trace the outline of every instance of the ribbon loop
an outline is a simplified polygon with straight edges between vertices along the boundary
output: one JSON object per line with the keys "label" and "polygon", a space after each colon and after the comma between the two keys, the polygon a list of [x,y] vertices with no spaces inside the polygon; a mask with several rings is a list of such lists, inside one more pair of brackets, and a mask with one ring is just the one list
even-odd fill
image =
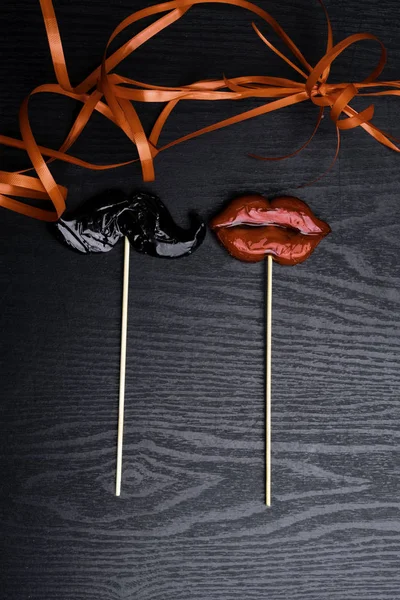
{"label": "ribbon loop", "polygon": [[337,127],[342,130],[350,130],[370,121],[374,114],[374,106],[370,105],[368,108],[354,116],[341,120],[336,123]]}
{"label": "ribbon loop", "polygon": [[332,120],[335,124],[337,123],[343,110],[349,103],[358,93],[357,88],[353,84],[349,84],[344,90],[340,92],[333,105],[331,111],[330,116]]}

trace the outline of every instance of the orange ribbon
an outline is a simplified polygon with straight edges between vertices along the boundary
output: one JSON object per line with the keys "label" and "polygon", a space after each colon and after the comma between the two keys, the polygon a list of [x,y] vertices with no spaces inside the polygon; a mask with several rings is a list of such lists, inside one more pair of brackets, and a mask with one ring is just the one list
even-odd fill
{"label": "orange ribbon", "polygon": [[[106,170],[140,161],[144,181],[154,181],[154,157],[163,150],[206,133],[302,102],[310,101],[320,109],[314,131],[305,144],[295,152],[284,157],[268,158],[263,160],[279,160],[295,155],[310,143],[319,127],[325,108],[330,107],[330,116],[336,127],[338,141],[335,161],[340,147],[340,131],[361,127],[380,143],[397,152],[400,148],[392,142],[396,139],[370,123],[374,113],[373,105],[359,113],[349,105],[356,95],[365,96],[400,95],[400,81],[376,81],[386,64],[386,49],[373,34],[362,33],[349,36],[337,45],[333,45],[332,27],[326,9],[321,1],[328,25],[326,53],[314,68],[308,63],[299,49],[271,15],[256,5],[244,0],[173,0],[137,11],[121,22],[112,34],[107,44],[100,66],[77,86],[73,87],[70,82],[57,21],[51,0],[40,0],[46,30],[57,83],[41,85],[33,90],[20,106],[19,122],[22,141],[0,135],[1,144],[25,150],[28,154],[37,177],[26,175],[27,171],[11,172],[0,171],[0,206],[40,220],[55,221],[64,213],[67,189],[56,182],[48,166],[56,159],[94,170]],[[230,4],[250,11],[267,23],[284,43],[298,64],[281,52],[253,25],[256,34],[267,46],[296,71],[302,80],[298,81],[275,77],[240,77],[231,79],[207,80],[180,87],[166,87],[147,84],[123,77],[113,72],[116,66],[139,47],[182,17],[195,5],[209,3]],[[179,138],[162,147],[157,147],[159,137],[170,114],[179,102],[185,100],[239,100],[245,98],[266,98],[267,103]],[[98,165],[71,156],[68,151],[81,134],[95,110],[117,125],[136,146],[138,158],[123,163]],[[28,113],[29,100],[32,95],[49,92],[69,97],[81,103],[82,107],[68,135],[58,151],[37,145],[30,125]],[[381,45],[381,56],[378,64],[369,77],[358,83],[329,84],[328,79],[332,63],[348,47],[362,40],[375,40]],[[122,31],[138,20],[161,13],[166,13],[125,43],[111,55],[107,56],[109,45]],[[133,105],[133,101],[165,104],[148,137],[145,132],[137,112]],[[47,208],[41,208],[27,204],[9,196],[45,201]]]}

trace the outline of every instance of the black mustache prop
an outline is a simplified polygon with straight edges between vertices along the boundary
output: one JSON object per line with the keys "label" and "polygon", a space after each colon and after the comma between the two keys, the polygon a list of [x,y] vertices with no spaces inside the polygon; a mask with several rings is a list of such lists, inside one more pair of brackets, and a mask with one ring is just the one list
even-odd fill
{"label": "black mustache prop", "polygon": [[204,239],[206,231],[205,223],[196,215],[191,216],[191,226],[186,231],[177,225],[159,198],[144,192],[136,193],[129,197],[120,191],[108,191],[86,202],[72,214],[64,216],[50,226],[52,232],[63,244],[83,254],[108,252],[124,237],[124,242],[121,329],[119,401],[118,416],[117,451],[115,490],[116,496],[120,496],[121,491],[126,371],[128,316],[130,247],[141,253],[157,257],[176,258],[189,255],[197,249]]}
{"label": "black mustache prop", "polygon": [[176,225],[167,209],[158,197],[144,192],[137,193],[129,197],[121,191],[114,190],[99,195],[85,203],[73,213],[61,218],[49,227],[61,242],[73,249],[84,254],[110,251],[121,238],[127,237],[133,249],[141,253],[164,258],[176,258],[189,255],[197,249],[203,241],[206,233],[206,225],[197,215],[191,215],[191,227],[186,230]]}

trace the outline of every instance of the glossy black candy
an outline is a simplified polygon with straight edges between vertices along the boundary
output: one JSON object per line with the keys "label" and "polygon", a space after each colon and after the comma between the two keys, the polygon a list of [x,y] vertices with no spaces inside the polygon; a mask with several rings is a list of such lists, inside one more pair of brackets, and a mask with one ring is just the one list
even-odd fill
{"label": "glossy black candy", "polygon": [[86,202],[75,212],[60,219],[51,225],[51,229],[58,239],[69,247],[83,254],[110,251],[122,237],[127,236],[131,245],[136,251],[153,256],[168,258],[176,258],[191,254],[203,241],[206,231],[205,225],[197,215],[191,215],[191,227],[186,230],[176,225],[167,209],[158,197],[142,192],[127,196],[122,192],[113,190],[102,194]]}

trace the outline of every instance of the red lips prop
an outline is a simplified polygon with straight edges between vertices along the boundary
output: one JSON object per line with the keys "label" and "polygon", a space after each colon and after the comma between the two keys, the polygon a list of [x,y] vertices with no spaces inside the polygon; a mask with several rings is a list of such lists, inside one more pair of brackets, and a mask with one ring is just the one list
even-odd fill
{"label": "red lips prop", "polygon": [[294,265],[306,260],[324,237],[331,232],[329,225],[316,217],[306,203],[294,197],[285,196],[269,201],[261,195],[249,195],[236,198],[218,215],[210,222],[210,226],[222,244],[234,258],[248,262],[258,262],[267,258],[266,285],[266,325],[265,379],[266,434],[265,455],[266,475],[265,500],[266,506],[271,506],[271,417],[272,343],[272,260],[284,265]]}
{"label": "red lips prop", "polygon": [[211,221],[210,226],[222,244],[234,258],[248,262],[256,262],[261,261],[269,254],[277,263],[284,265],[295,265],[306,260],[325,236],[329,234],[331,230],[328,224],[315,217],[311,210],[305,202],[293,197],[285,196],[269,201],[261,195],[251,195],[240,197],[234,200],[218,215]]}

